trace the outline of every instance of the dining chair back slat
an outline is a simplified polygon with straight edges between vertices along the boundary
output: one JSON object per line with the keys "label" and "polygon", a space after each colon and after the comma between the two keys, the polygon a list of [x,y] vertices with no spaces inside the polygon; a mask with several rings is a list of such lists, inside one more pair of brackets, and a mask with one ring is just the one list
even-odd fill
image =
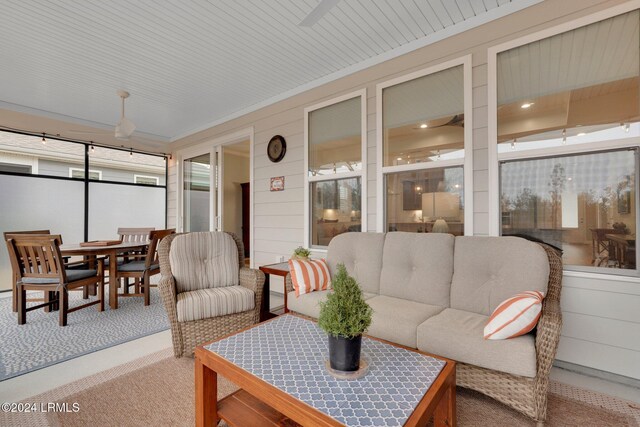
{"label": "dining chair back slat", "polygon": [[150,232],[156,229],[152,227],[126,228],[120,227],[122,228],[118,228],[117,233],[122,241],[123,242],[139,242],[146,243],[150,241]]}

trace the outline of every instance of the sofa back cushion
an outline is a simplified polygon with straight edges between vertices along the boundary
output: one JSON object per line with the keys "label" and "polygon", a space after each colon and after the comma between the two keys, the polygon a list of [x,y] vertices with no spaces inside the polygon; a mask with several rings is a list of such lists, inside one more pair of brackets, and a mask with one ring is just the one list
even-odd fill
{"label": "sofa back cushion", "polygon": [[382,264],[382,257],[385,235],[384,233],[351,232],[349,233],[344,233],[334,237],[329,244],[328,249],[327,260],[332,276],[336,273],[338,264],[343,262],[349,275],[355,278],[364,292],[374,293],[378,294],[380,287],[380,276]]}
{"label": "sofa back cushion", "polygon": [[392,232],[387,234],[385,238],[379,294],[443,307],[449,307],[454,258],[454,236],[449,234]]}
{"label": "sofa back cushion", "polygon": [[461,236],[455,238],[454,259],[454,270],[451,288],[451,308],[468,311],[488,316],[493,312],[500,303],[517,294],[526,291],[539,291],[546,295],[550,269],[547,254],[540,245],[517,237],[495,237]]}
{"label": "sofa back cushion", "polygon": [[169,256],[172,273],[175,279],[177,293],[202,289],[239,285],[239,269],[238,250],[235,242],[229,234],[222,232],[195,232],[178,236],[172,241]]}

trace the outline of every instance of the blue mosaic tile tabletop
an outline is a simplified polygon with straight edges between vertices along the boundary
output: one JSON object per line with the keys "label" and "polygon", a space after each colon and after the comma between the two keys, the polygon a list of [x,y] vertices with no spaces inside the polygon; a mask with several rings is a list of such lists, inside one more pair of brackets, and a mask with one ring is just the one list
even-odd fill
{"label": "blue mosaic tile tabletop", "polygon": [[337,380],[325,370],[325,360],[328,356],[328,337],[314,322],[290,315],[283,315],[271,321],[225,339],[209,344],[206,348],[256,376],[348,426],[402,426],[406,421],[445,365],[444,361],[363,337],[362,346],[363,355],[369,362],[369,372],[358,380]]}

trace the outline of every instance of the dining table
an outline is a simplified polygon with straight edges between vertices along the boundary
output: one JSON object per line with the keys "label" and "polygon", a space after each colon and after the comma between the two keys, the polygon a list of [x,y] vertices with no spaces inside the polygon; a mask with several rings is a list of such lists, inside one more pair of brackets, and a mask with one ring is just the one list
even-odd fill
{"label": "dining table", "polygon": [[630,249],[635,249],[635,241],[636,237],[635,234],[606,234],[605,237],[611,242],[611,246],[614,252],[614,257],[616,261],[621,268],[627,268],[631,263],[628,258],[627,254]]}
{"label": "dining table", "polygon": [[109,275],[109,305],[111,309],[118,309],[118,287],[116,282],[118,265],[117,260],[118,256],[126,253],[144,251],[148,248],[149,242],[121,242],[121,243],[110,245],[102,245],[88,246],[86,244],[64,244],[60,246],[62,256],[82,256],[89,260],[99,257],[104,257],[108,259],[109,263],[108,267]]}

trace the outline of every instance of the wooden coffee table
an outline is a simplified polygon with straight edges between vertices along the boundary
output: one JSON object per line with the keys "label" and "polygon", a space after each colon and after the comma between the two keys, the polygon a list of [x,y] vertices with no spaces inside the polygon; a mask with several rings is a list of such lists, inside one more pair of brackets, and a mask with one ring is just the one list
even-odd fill
{"label": "wooden coffee table", "polygon": [[[344,426],[378,425],[391,426],[424,426],[433,415],[435,427],[456,425],[455,404],[455,362],[370,337],[363,338],[362,351],[369,364],[369,370],[365,376],[356,380],[337,380],[326,372],[324,362],[328,353],[326,336],[314,322],[291,314],[287,314],[197,348],[195,352],[196,426],[215,426],[221,418],[231,426]],[[217,403],[217,377],[218,373],[242,388]]]}

